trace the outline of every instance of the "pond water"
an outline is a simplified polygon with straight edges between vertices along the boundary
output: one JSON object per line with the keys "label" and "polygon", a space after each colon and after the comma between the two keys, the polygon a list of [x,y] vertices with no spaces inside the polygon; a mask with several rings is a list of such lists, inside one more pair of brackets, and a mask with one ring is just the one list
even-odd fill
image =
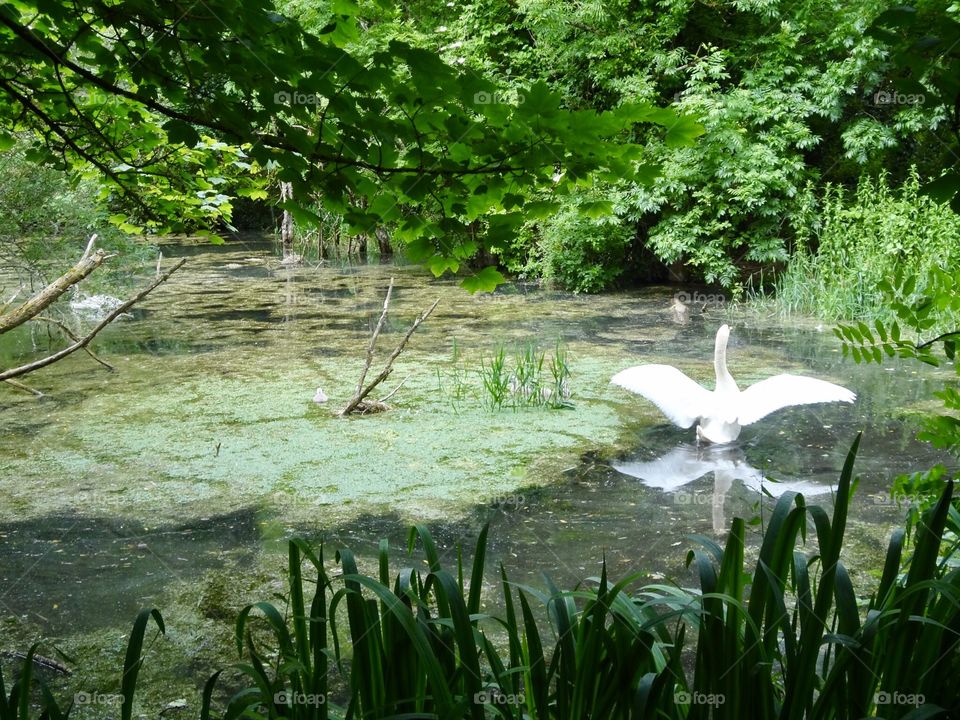
{"label": "pond water", "polygon": [[[476,297],[418,267],[389,264],[281,267],[269,242],[245,239],[217,246],[166,243],[165,260],[189,255],[189,263],[135,311],[97,337],[96,352],[117,367],[113,374],[80,353],[28,379],[46,395],[39,399],[0,386],[0,614],[17,642],[35,632],[64,639],[124,633],[140,606],[178,607],[182,625],[198,619],[217,572],[242,576],[256,566],[265,573],[256,590],[276,582],[287,538],[299,535],[350,548],[373,563],[379,537],[389,538],[399,557],[411,522],[428,524],[452,565],[458,541],[470,547],[484,522],[490,522],[489,580],[501,560],[512,578],[536,584],[545,572],[562,587],[597,574],[604,556],[614,578],[633,572],[689,583],[683,564],[691,533],[720,536],[733,516],[762,517],[772,502],[761,493],[796,486],[826,504],[856,432],[865,431],[857,466],[861,481],[851,517],[852,574],[869,578],[890,529],[904,514],[883,496],[895,476],[947,459],[915,440],[911,414],[923,410],[944,376],[906,363],[863,367],[843,360],[830,329],[735,312],[715,303],[679,325],[669,311],[675,289],[657,288],[598,296],[579,296],[512,284]],[[652,405],[608,383],[623,368],[647,362],[669,362],[711,387],[714,334],[724,320],[732,324],[729,364],[741,387],[778,372],[805,373],[845,385],[859,394],[855,405],[814,406],[783,411],[745,430],[735,448],[719,450],[692,446],[693,432],[672,428]],[[559,343],[571,368],[571,410],[485,408],[479,370],[502,345],[508,357],[531,342],[550,357]],[[393,300],[371,373],[376,372],[418,313],[440,297],[436,312],[414,335],[379,396],[406,380],[385,414],[344,419],[335,416],[353,392],[390,277],[395,278]],[[23,327],[0,343],[0,364],[25,361],[46,349],[47,338]],[[325,406],[311,402],[318,385],[331,397]]]}

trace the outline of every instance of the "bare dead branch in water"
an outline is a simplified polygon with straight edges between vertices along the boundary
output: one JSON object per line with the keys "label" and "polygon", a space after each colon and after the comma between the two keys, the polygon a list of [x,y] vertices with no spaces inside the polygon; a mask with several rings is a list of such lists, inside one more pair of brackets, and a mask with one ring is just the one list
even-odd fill
{"label": "bare dead branch in water", "polygon": [[0,304],[0,315],[3,315],[7,310],[7,309],[14,301],[24,289],[22,285],[6,302],[5,300],[1,306]]}
{"label": "bare dead branch in water", "polygon": [[[35,654],[31,658],[34,666],[55,672],[62,675],[68,676],[72,675],[72,671],[60,662],[56,660]],[[27,656],[25,653],[13,651],[4,651],[0,653],[0,657],[12,659],[19,661],[25,660]]]}
{"label": "bare dead branch in water", "polygon": [[100,249],[89,255],[90,245],[87,250],[74,267],[69,270],[59,278],[48,285],[36,295],[26,301],[16,309],[0,316],[0,335],[30,320],[44,310],[61,296],[71,287],[86,277],[102,264],[107,257],[106,251]]}
{"label": "bare dead branch in water", "polygon": [[385,403],[388,400],[400,390],[405,383],[413,376],[409,375],[403,380],[389,393],[378,401],[381,403]]}
{"label": "bare dead branch in water", "polygon": [[[184,265],[187,259],[183,258],[169,270],[145,288],[119,306],[111,312],[91,331],[82,338],[66,348],[40,360],[15,368],[0,372],[0,381],[23,375],[52,364],[60,360],[78,350],[85,348],[92,341],[95,336],[115,319],[169,278]],[[98,250],[90,259],[100,254],[103,250]]]}
{"label": "bare dead branch in water", "polygon": [[354,396],[344,409],[338,415],[343,416],[356,412],[363,414],[367,412],[378,412],[389,408],[384,401],[393,395],[407,381],[404,381],[381,401],[365,401],[369,393],[389,376],[394,362],[400,354],[414,332],[432,313],[439,303],[439,298],[415,320],[401,341],[388,358],[384,367],[376,377],[364,388],[363,385],[372,362],[373,351],[377,337],[382,329],[388,312],[389,302],[393,285],[393,279],[391,279],[380,318],[373,332],[368,349],[364,367]]}
{"label": "bare dead branch in water", "polygon": [[94,232],[89,239],[88,243],[82,256],[81,261],[86,259],[92,251],[95,243],[97,239],[98,235]]}
{"label": "bare dead branch in water", "polygon": [[355,396],[356,397],[362,393],[363,385],[372,362],[375,345],[386,319],[395,279],[391,277],[384,301],[382,311],[371,337],[366,353],[365,364],[358,381]]}
{"label": "bare dead branch in water", "polygon": [[13,387],[18,389],[32,394],[37,397],[43,397],[44,393],[12,379],[8,379],[3,381]]}
{"label": "bare dead branch in water", "polygon": [[[43,316],[37,316],[32,320],[47,322],[55,325],[61,329],[69,338],[75,342],[81,342],[80,338],[62,322],[56,319]],[[102,365],[111,371],[116,371],[115,367],[97,356],[88,346],[81,347],[93,360]]]}

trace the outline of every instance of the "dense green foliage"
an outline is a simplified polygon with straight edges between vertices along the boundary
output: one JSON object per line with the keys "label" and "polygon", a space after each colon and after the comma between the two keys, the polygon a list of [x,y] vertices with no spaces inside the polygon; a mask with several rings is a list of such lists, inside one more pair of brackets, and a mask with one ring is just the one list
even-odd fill
{"label": "dense green foliage", "polygon": [[[836,190],[880,175],[897,190],[913,166],[939,202],[953,198],[958,137],[956,7],[940,0],[921,2],[915,10],[895,9],[892,0],[697,3],[611,0],[574,4],[546,0],[426,2],[397,6],[366,0],[287,0],[273,4],[220,0],[205,14],[186,12],[176,3],[154,8],[88,3],[81,12],[71,3],[47,3],[35,18],[30,3],[9,3],[0,17],[0,48],[5,62],[0,109],[7,130],[33,130],[41,137],[31,158],[95,170],[111,188],[112,220],[128,230],[199,226],[230,219],[234,197],[268,200],[279,180],[294,183],[290,202],[307,254],[326,245],[362,251],[400,249],[438,274],[492,254],[508,270],[587,293],[641,277],[705,280],[737,291],[795,257],[802,276],[818,227],[835,222]],[[696,124],[657,107],[668,105],[701,122],[705,133],[693,147]],[[491,287],[500,276],[491,271],[467,281],[470,288]]]}
{"label": "dense green foliage", "polygon": [[[295,188],[284,208],[317,233],[373,238],[379,230],[438,275],[492,254],[508,269],[589,293],[629,278],[652,258],[675,274],[739,289],[758,269],[788,267],[776,283],[781,306],[834,318],[879,318],[838,329],[845,352],[861,363],[897,356],[955,365],[960,313],[960,221],[946,209],[960,203],[957,155],[960,124],[960,29],[957,6],[934,1],[899,10],[888,0],[697,3],[692,0],[562,3],[546,0],[441,2],[394,7],[381,3],[212,0],[196,5],[54,1],[0,4],[0,257],[42,277],[109,221],[126,233],[229,225],[234,197],[264,201],[278,180]],[[383,543],[378,577],[361,574],[350,551],[336,553],[343,574],[333,577],[319,548],[291,542],[287,604],[260,603],[244,608],[236,625],[238,672],[249,685],[221,699],[219,672],[204,687],[202,717],[462,717],[547,718],[706,717],[857,718],[883,711],[885,718],[960,713],[960,687],[940,680],[959,672],[960,573],[955,562],[960,521],[942,467],[899,481],[898,488],[931,494],[907,557],[904,532],[893,534],[879,584],[862,610],[841,557],[856,444],[841,476],[832,518],[794,493],[783,494],[768,519],[753,573],[745,571],[746,523],[735,520],[724,549],[704,537],[687,559],[699,574],[700,592],[660,584],[629,594],[636,577],[610,583],[604,571],[589,585],[567,592],[516,585],[500,570],[503,617],[481,612],[487,531],[482,531],[471,566],[445,570],[427,529],[415,528],[431,570],[392,569]],[[564,405],[568,370],[559,349],[550,366],[531,349],[510,368],[502,351],[479,373],[490,405]],[[8,693],[0,673],[0,720],[29,720],[35,700],[52,720],[70,715],[32,674],[33,647]],[[920,437],[960,454],[960,391],[946,386]],[[121,718],[130,720],[148,621],[166,631],[158,611],[138,615],[123,666]],[[494,288],[503,276],[487,267],[463,281],[469,290]],[[800,548],[808,531],[816,550]]]}
{"label": "dense green foliage", "polygon": [[[561,109],[561,98],[544,83],[530,80],[512,103],[503,101],[494,82],[442,62],[436,54],[394,38],[374,49],[351,50],[345,46],[358,37],[358,7],[348,0],[330,4],[330,23],[313,33],[275,11],[271,3],[216,0],[197,13],[178,4],[102,3],[95,0],[79,8],[72,2],[46,2],[40,10],[26,2],[0,5],[0,121],[7,130],[34,131],[39,139],[30,157],[55,164],[93,166],[136,212],[143,226],[159,230],[221,217],[229,210],[229,193],[265,196],[262,173],[271,169],[278,180],[293,184],[293,199],[286,205],[302,223],[318,219],[305,206],[319,198],[326,210],[342,214],[350,233],[369,233],[387,223],[410,257],[438,274],[457,269],[483,247],[511,234],[528,216],[553,212],[553,201],[523,205],[530,197],[561,196],[594,179],[648,181],[655,172],[642,162],[641,146],[623,142],[623,133],[638,122],[664,127],[671,143],[684,144],[701,131],[695,123],[639,99],[605,112]],[[500,276],[491,271],[468,278],[468,289],[492,288]]]}
{"label": "dense green foliage", "polygon": [[942,118],[938,124],[941,131],[918,137],[928,143],[920,146],[934,158],[932,175],[934,179],[926,189],[936,200],[950,203],[954,210],[960,214],[960,5],[934,0],[910,6],[897,5],[881,14],[868,29],[868,34],[878,39],[891,49],[890,92],[887,97],[896,103],[901,98],[922,97],[925,105],[937,108]]}
{"label": "dense green foliage", "polygon": [[[121,254],[127,262],[141,260],[148,250],[144,245],[133,243],[121,232],[109,223],[107,209],[96,200],[101,188],[96,179],[79,177],[48,167],[38,166],[25,160],[26,147],[22,142],[0,155],[0,260],[6,269],[15,270],[23,284],[49,281],[62,272],[65,265],[78,259],[91,235],[98,233],[98,247]],[[122,262],[109,264],[107,271],[90,279],[94,283],[111,283],[110,270],[121,272]]]}
{"label": "dense green foliage", "polygon": [[[923,294],[926,280],[934,268],[946,270],[960,265],[960,217],[942,204],[921,193],[918,176],[913,172],[897,191],[889,188],[885,173],[877,179],[863,177],[855,192],[847,192],[841,186],[827,185],[816,199],[810,215],[811,225],[801,228],[801,241],[785,271],[777,278],[770,301],[783,312],[811,315],[832,321],[878,318],[888,322],[895,315],[882,288],[899,270],[912,269],[921,279],[914,291]],[[960,316],[944,314],[938,319],[941,325],[957,324]]]}
{"label": "dense green foliage", "polygon": [[[858,363],[883,362],[885,358],[899,357],[917,360],[938,367],[944,359],[960,374],[960,358],[956,351],[960,336],[956,323],[960,317],[960,270],[954,265],[946,270],[934,265],[922,277],[911,271],[898,270],[890,279],[878,282],[878,290],[883,293],[884,302],[894,313],[894,319],[884,322],[876,320],[872,327],[864,323],[840,325],[835,331],[843,344],[844,355],[849,355]],[[960,393],[952,383],[936,394],[945,412],[928,414],[923,418],[924,430],[919,437],[960,457]],[[930,485],[937,486],[942,470],[930,478]]]}
{"label": "dense green foliage", "polygon": [[[699,576],[699,592],[669,585],[650,585],[631,594],[635,576],[611,583],[605,573],[572,591],[561,591],[548,580],[546,591],[511,582],[501,567],[502,618],[483,611],[487,531],[482,530],[469,566],[459,553],[455,571],[445,570],[430,532],[419,526],[410,532],[409,551],[420,540],[430,571],[391,570],[388,544],[381,541],[377,576],[362,574],[351,551],[341,549],[335,556],[343,574],[330,572],[322,551],[296,539],[289,544],[289,594],[282,605],[262,601],[242,609],[236,624],[236,646],[242,660],[234,666],[245,683],[217,702],[221,671],[212,676],[203,689],[201,718],[384,718],[603,718],[861,718],[876,712],[885,717],[948,717],[960,707],[960,687],[942,680],[960,672],[955,636],[960,618],[960,569],[956,564],[960,516],[952,505],[953,484],[947,484],[920,522],[909,554],[903,531],[893,533],[880,580],[863,613],[841,556],[858,440],[849,454],[839,484],[832,518],[796,493],[784,493],[769,516],[752,574],[745,568],[746,523],[736,518],[724,548],[703,537],[687,559]],[[160,614],[145,609],[137,619],[124,663],[122,718],[130,718],[145,629],[151,614],[164,631]],[[0,681],[0,720],[29,720],[31,678],[29,656],[8,698]],[[67,717],[48,688],[40,684],[42,706],[53,720]],[[817,542],[811,555],[802,548],[808,533]]]}
{"label": "dense green foliage", "polygon": [[[880,0],[833,4],[812,0],[782,3],[598,2],[575,4],[528,0],[512,6],[490,1],[461,4],[443,14],[421,16],[424,31],[447,25],[441,39],[469,67],[516,84],[518,78],[540,77],[562,94],[568,107],[606,109],[640,99],[675,106],[699,119],[707,130],[694,147],[671,147],[657,135],[639,130],[637,136],[664,171],[652,186],[620,181],[605,188],[622,231],[592,227],[578,211],[579,197],[572,195],[556,218],[529,220],[522,247],[510,246],[504,254],[508,267],[553,277],[570,289],[598,290],[654,257],[674,270],[672,279],[700,278],[734,288],[755,269],[785,262],[795,247],[804,247],[816,218],[819,184],[851,185],[863,174],[886,170],[894,186],[906,179],[909,163],[916,164],[924,181],[951,163],[956,123],[947,121],[954,104],[947,92],[906,93],[889,49],[908,42],[906,32],[867,33],[870,23],[894,4]],[[943,43],[951,53],[948,10],[942,3],[925,3],[917,17],[945,32]],[[943,59],[933,46],[926,70],[940,70]],[[947,83],[947,71],[937,76]]]}
{"label": "dense green foliage", "polygon": [[634,236],[633,229],[615,216],[591,217],[582,211],[583,197],[578,196],[565,204],[554,216],[545,219],[533,227],[527,226],[527,234],[534,236],[533,255],[527,257],[527,263],[545,279],[575,292],[596,292],[609,287],[627,270],[628,255]]}

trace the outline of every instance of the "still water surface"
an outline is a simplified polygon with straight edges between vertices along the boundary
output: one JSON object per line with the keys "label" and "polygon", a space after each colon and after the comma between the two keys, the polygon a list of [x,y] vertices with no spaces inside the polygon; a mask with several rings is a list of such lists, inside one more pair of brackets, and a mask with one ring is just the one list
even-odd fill
{"label": "still water surface", "polygon": [[[385,264],[282,268],[265,241],[234,241],[220,247],[167,244],[164,257],[190,256],[189,264],[131,315],[99,336],[96,351],[118,367],[112,374],[80,354],[30,378],[47,396],[38,400],[0,388],[0,614],[55,636],[128,626],[139,606],[164,606],[171,583],[202,585],[208,573],[274,563],[289,536],[323,539],[374,560],[379,537],[389,538],[399,557],[411,522],[427,523],[452,564],[458,541],[470,546],[485,521],[491,523],[489,577],[501,560],[513,579],[536,583],[543,572],[565,587],[598,573],[603,556],[613,577],[633,572],[690,583],[683,564],[691,533],[720,536],[733,516],[762,517],[772,503],[761,492],[795,488],[830,506],[831,490],[855,433],[866,431],[857,466],[861,480],[850,523],[853,573],[867,573],[902,513],[883,496],[895,476],[945,459],[915,439],[911,413],[922,410],[940,377],[911,365],[859,366],[841,359],[835,337],[811,324],[789,324],[712,307],[679,325],[668,310],[674,290],[664,288],[586,297],[509,284],[492,295],[469,296],[450,280],[434,278],[418,267]],[[805,373],[843,384],[859,394],[855,406],[819,406],[783,411],[746,430],[732,449],[697,449],[691,433],[671,427],[653,406],[607,383],[610,375],[643,362],[670,362],[712,388],[712,350],[716,328],[731,321],[730,369],[742,387],[778,372]],[[558,344],[569,354],[573,410],[484,408],[478,369],[502,345],[509,355],[530,342],[550,355]],[[408,378],[388,414],[344,420],[334,416],[353,391],[390,277],[395,277],[394,297],[373,373],[421,309],[441,297],[437,311],[415,335],[386,387]],[[0,344],[0,362],[6,366],[44,350],[46,340],[25,329]],[[332,398],[326,406],[310,402],[318,385]]]}

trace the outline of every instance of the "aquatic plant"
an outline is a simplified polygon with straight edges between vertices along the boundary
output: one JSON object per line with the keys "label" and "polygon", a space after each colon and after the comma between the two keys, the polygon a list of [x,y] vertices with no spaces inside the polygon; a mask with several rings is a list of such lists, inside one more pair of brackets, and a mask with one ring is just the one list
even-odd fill
{"label": "aquatic plant", "polygon": [[[827,185],[801,233],[816,245],[816,250],[810,251],[805,243],[798,244],[785,269],[775,280],[771,296],[758,291],[751,292],[750,304],[776,311],[783,315],[806,314],[832,321],[878,319],[889,322],[897,315],[883,286],[897,273],[908,273],[919,278],[914,289],[918,297],[932,292],[927,276],[934,270],[954,268],[960,260],[960,219],[945,203],[939,203],[922,192],[915,167],[900,188],[890,189],[886,174],[875,179],[865,175],[853,194],[837,186]],[[938,327],[954,326],[960,318],[956,312],[945,311],[937,319]]]}
{"label": "aquatic plant", "polygon": [[570,372],[566,353],[558,342],[548,367],[549,378],[545,372],[546,353],[538,350],[533,343],[522,345],[515,352],[512,368],[508,368],[505,352],[502,345],[488,365],[481,360],[480,374],[485,392],[485,405],[491,409],[500,410],[507,404],[514,409],[525,407],[548,407],[554,409],[571,407],[569,382]]}
{"label": "aquatic plant", "polygon": [[509,395],[510,389],[510,379],[506,369],[505,353],[502,345],[487,364],[482,358],[479,372],[485,393],[484,398],[485,404],[491,409],[498,410],[502,408]]}
{"label": "aquatic plant", "polygon": [[460,349],[455,338],[452,338],[451,361],[445,372],[438,366],[436,370],[438,387],[439,392],[447,397],[455,413],[459,412],[460,403],[465,400],[469,392],[468,372],[461,361]]}
{"label": "aquatic plant", "polygon": [[89,692],[87,688],[79,688],[65,707],[57,700],[47,683],[34,675],[34,665],[59,667],[59,663],[45,658],[40,658],[36,653],[40,643],[35,643],[22,658],[18,678],[13,682],[8,697],[4,685],[2,664],[0,664],[0,720],[30,720],[35,699],[39,700],[41,720],[67,720],[76,705],[91,703],[120,704],[120,720],[131,720],[135,693],[140,669],[143,663],[143,643],[151,617],[157,626],[157,636],[166,632],[165,625],[161,614],[157,609],[145,608],[137,614],[127,646],[120,683],[120,693]]}
{"label": "aquatic plant", "polygon": [[[545,590],[511,582],[502,566],[499,571],[504,617],[481,612],[487,529],[481,530],[469,568],[458,549],[455,572],[445,570],[430,532],[418,525],[411,531],[408,552],[420,540],[430,568],[426,574],[409,568],[391,573],[387,542],[381,541],[377,579],[358,572],[353,554],[343,549],[336,555],[344,574],[334,582],[325,569],[322,555],[297,539],[290,543],[290,598],[287,613],[265,602],[246,608],[237,624],[237,645],[250,661],[239,666],[255,683],[231,698],[224,717],[252,714],[259,717],[398,717],[485,718],[491,710],[501,718],[756,717],[785,718],[856,718],[882,709],[885,717],[901,717],[917,710],[928,718],[960,708],[960,689],[940,680],[960,671],[960,654],[955,650],[960,622],[960,571],[943,560],[957,553],[955,540],[940,554],[945,533],[958,530],[960,518],[951,507],[953,484],[946,484],[937,504],[923,518],[911,556],[904,563],[904,532],[893,533],[879,585],[862,613],[841,556],[859,437],[848,454],[838,486],[833,517],[792,491],[780,497],[767,523],[758,556],[750,575],[745,571],[745,522],[736,518],[724,548],[701,536],[686,560],[699,573],[700,592],[668,585],[651,585],[629,594],[636,575],[611,583],[605,572],[571,591],[561,591],[547,578]],[[327,669],[339,671],[350,682],[340,705],[328,696]],[[310,614],[306,615],[301,562],[306,559],[317,575]],[[274,635],[274,646],[257,646],[249,625],[255,613]],[[345,604],[352,659],[348,665],[336,623],[341,603]],[[809,517],[817,548],[809,555],[798,546],[806,541]],[[311,696],[326,698],[322,707],[288,700]],[[202,720],[212,715],[207,684]],[[544,606],[547,619],[535,611],[532,600]]]}
{"label": "aquatic plant", "polygon": [[556,409],[572,407],[569,398],[571,394],[570,385],[571,372],[567,360],[567,352],[562,347],[558,339],[550,364],[550,371],[553,382],[547,404]]}
{"label": "aquatic plant", "polygon": [[511,399],[514,407],[525,405],[541,405],[544,397],[544,390],[542,379],[545,356],[542,352],[538,354],[536,348],[533,344],[526,344],[516,350],[513,370],[510,381]]}

